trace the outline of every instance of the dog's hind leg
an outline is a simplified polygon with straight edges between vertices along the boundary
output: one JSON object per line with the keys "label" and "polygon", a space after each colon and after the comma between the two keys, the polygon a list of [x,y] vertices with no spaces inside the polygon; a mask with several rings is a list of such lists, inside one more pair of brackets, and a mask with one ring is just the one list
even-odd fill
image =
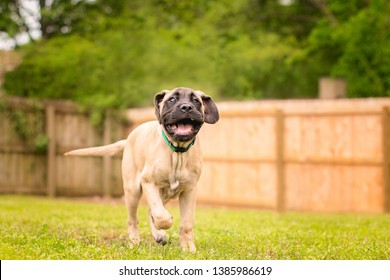
{"label": "dog's hind leg", "polygon": [[128,231],[130,240],[134,245],[138,244],[140,240],[139,227],[139,223],[137,215],[138,204],[142,193],[140,188],[138,188],[134,186],[129,186],[131,187],[125,187],[125,201],[128,212]]}
{"label": "dog's hind leg", "polygon": [[131,157],[130,151],[125,149],[122,162],[122,171],[123,183],[125,198],[126,207],[128,212],[128,231],[130,240],[133,245],[137,245],[140,240],[139,227],[139,223],[137,213],[139,201],[142,195],[142,191],[140,183],[139,174],[138,174]]}

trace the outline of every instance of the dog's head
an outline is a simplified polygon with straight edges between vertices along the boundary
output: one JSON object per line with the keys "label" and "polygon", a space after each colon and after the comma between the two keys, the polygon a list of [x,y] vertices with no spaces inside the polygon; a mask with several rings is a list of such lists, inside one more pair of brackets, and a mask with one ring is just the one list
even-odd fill
{"label": "dog's head", "polygon": [[203,92],[194,90],[190,88],[179,87],[172,90],[165,90],[158,93],[155,96],[154,102],[155,106],[155,112],[158,120],[170,137],[176,141],[181,142],[186,142],[192,140],[199,131],[204,122],[212,124],[216,123],[219,118],[218,110],[212,99]]}

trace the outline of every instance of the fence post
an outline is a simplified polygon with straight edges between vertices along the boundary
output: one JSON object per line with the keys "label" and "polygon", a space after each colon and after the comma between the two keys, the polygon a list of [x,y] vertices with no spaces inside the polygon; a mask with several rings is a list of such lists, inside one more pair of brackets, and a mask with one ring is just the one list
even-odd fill
{"label": "fence post", "polygon": [[55,197],[56,195],[56,138],[56,134],[55,113],[55,109],[54,105],[49,104],[45,106],[46,122],[46,131],[49,141],[47,151],[47,195],[50,197]]}
{"label": "fence post", "polygon": [[[103,159],[103,196],[107,198],[111,197],[110,185],[111,171],[111,167],[112,161],[110,156],[104,156]],[[104,126],[103,141],[104,145],[110,144],[111,142],[111,122],[110,117],[108,112],[107,111],[104,121]]]}
{"label": "fence post", "polygon": [[383,157],[383,175],[384,201],[383,199],[384,207],[384,212],[390,212],[390,174],[389,170],[390,164],[389,166],[390,160],[390,126],[389,128],[390,120],[390,115],[389,117],[390,112],[389,107],[384,107],[382,111],[382,135]]}
{"label": "fence post", "polygon": [[277,211],[284,212],[286,207],[285,181],[284,158],[284,115],[282,110],[278,109],[275,114],[276,120],[276,156],[277,178]]}

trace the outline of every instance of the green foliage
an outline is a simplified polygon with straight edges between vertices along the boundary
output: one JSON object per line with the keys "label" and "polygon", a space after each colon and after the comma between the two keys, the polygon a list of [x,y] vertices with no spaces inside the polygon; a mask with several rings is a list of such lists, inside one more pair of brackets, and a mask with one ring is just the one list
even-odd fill
{"label": "green foliage", "polygon": [[19,25],[18,25],[17,21],[12,19],[12,15],[13,5],[15,1],[9,0],[4,0],[0,2],[0,35],[3,35],[5,32],[8,36],[12,37],[16,36],[20,29]]}
{"label": "green foliage", "polygon": [[390,17],[388,16],[390,12],[390,2],[385,0],[378,0],[372,1],[367,5],[365,1],[355,0],[347,1],[330,1],[329,11],[333,13],[338,22],[332,22],[328,19],[321,20],[316,28],[310,33],[308,48],[308,55],[317,55],[317,62],[323,65],[322,70],[326,74],[345,78],[347,80],[348,94],[351,97],[371,97],[390,96],[390,62],[389,58],[390,50]]}
{"label": "green foliage", "polygon": [[18,137],[27,147],[31,147],[36,153],[46,153],[49,142],[49,139],[44,130],[44,121],[43,108],[41,103],[35,100],[31,100],[27,105],[30,109],[29,111],[21,110],[9,107],[5,101],[0,96],[0,113],[4,116],[9,120],[14,132]]}
{"label": "green foliage", "polygon": [[[364,0],[330,1],[290,1],[287,5],[284,1],[262,0],[228,1],[180,1],[172,0],[112,1],[54,1],[42,11],[53,31],[40,41],[20,49],[24,56],[22,64],[14,71],[7,74],[4,86],[7,94],[43,98],[64,98],[74,100],[86,108],[94,107],[98,119],[106,109],[150,105],[153,94],[163,89],[179,86],[187,86],[201,89],[217,98],[227,99],[292,98],[316,97],[318,79],[322,76],[335,76],[347,78],[349,96],[388,96],[390,88],[389,33],[389,1],[377,0],[368,2]],[[61,11],[59,19],[54,16]]]}
{"label": "green foliage", "polygon": [[350,97],[371,97],[390,96],[390,6],[387,1],[376,1],[378,5],[373,5],[367,9],[360,12],[352,18],[338,31],[343,33],[339,35],[343,49],[343,53],[332,70],[333,74],[347,78]]}
{"label": "green foliage", "polygon": [[368,215],[360,214],[316,214],[290,213],[280,214],[264,211],[213,209],[198,207],[196,213],[195,241],[198,251],[194,254],[182,252],[179,243],[179,207],[168,207],[174,218],[174,226],[168,231],[169,241],[165,247],[156,243],[151,236],[147,214],[148,208],[141,205],[139,210],[141,242],[139,246],[131,248],[127,233],[125,205],[98,204],[59,199],[52,199],[15,196],[0,196],[1,209],[0,216],[0,259],[7,259],[118,259],[155,259],[192,259],[201,260],[250,259],[259,260],[263,259],[280,260],[290,259],[310,260],[358,260],[362,259],[377,260],[390,258],[390,216],[385,214]]}

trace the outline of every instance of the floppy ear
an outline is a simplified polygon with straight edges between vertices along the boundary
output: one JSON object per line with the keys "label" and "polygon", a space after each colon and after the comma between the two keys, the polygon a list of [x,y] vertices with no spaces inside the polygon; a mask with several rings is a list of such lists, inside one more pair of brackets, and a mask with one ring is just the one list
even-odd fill
{"label": "floppy ear", "polygon": [[162,123],[160,112],[160,104],[164,97],[169,91],[170,90],[164,90],[156,94],[154,98],[155,114],[160,124]]}
{"label": "floppy ear", "polygon": [[205,117],[204,121],[207,123],[212,124],[216,123],[219,119],[219,113],[217,108],[211,97],[200,91],[197,91],[197,93],[199,93],[202,99],[203,104],[205,108],[205,113],[204,111]]}

